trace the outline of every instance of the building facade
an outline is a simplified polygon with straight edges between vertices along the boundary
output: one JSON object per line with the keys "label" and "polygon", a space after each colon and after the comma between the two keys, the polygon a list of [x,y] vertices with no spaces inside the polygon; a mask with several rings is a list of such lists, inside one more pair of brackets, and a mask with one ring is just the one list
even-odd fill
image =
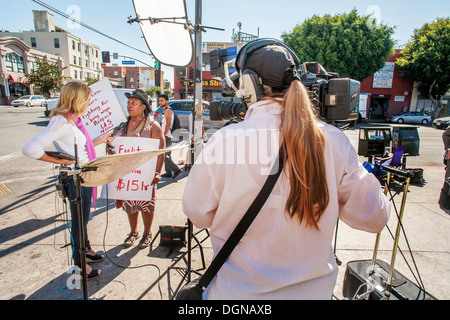
{"label": "building facade", "polygon": [[[127,66],[120,66],[116,65],[108,66],[106,64],[102,64],[103,74],[104,77],[108,78],[113,87],[118,88],[135,89],[139,88],[145,90],[151,89],[156,86],[155,81],[155,69],[151,67]],[[162,72],[162,76],[164,75]]]}
{"label": "building facade", "polygon": [[406,111],[412,110],[412,105],[411,103],[414,99],[414,81],[399,76],[400,71],[398,66],[395,62],[400,56],[400,50],[396,50],[394,55],[389,56],[384,67],[373,75],[365,79],[361,84],[361,93],[369,93],[370,119],[384,119],[388,116],[396,115]]}
{"label": "building facade", "polygon": [[[210,58],[209,56],[211,51],[218,49],[224,49],[234,47],[243,47],[242,43],[206,42],[202,44],[202,67],[203,101],[218,101],[224,98],[221,93],[222,91],[222,81],[213,78],[210,71],[211,71]],[[174,80],[174,99],[193,99],[194,93],[193,79],[194,61],[185,70],[181,70],[184,75],[181,79],[175,75]]]}
{"label": "building facade", "polygon": [[6,32],[0,33],[0,35],[17,37],[33,49],[48,53],[62,58],[65,62],[66,69],[63,71],[66,81],[85,81],[88,77],[102,79],[103,75],[101,64],[102,63],[101,50],[99,46],[88,42],[55,25],[54,20],[54,15],[47,11],[41,11],[33,10],[34,23],[35,31],[11,32]]}
{"label": "building facade", "polygon": [[[384,67],[372,76],[365,79],[361,84],[361,93],[368,93],[370,110],[370,119],[384,119],[388,116],[397,115],[407,111],[418,111],[433,115],[434,111],[431,100],[427,97],[421,96],[417,89],[417,85],[413,80],[406,78],[400,76],[400,67],[396,64],[396,60],[401,56],[401,50],[395,50],[395,53],[386,60]],[[447,107],[450,100],[450,92],[442,98],[443,107],[441,111],[440,116],[448,115],[450,111]]]}
{"label": "building facade", "polygon": [[25,95],[34,94],[34,90],[33,85],[29,83],[26,74],[32,73],[35,67],[35,58],[49,62],[50,63],[56,63],[61,70],[65,65],[64,59],[61,57],[33,49],[20,39],[15,37],[7,36],[3,36],[0,32],[0,104],[8,105],[13,100]]}

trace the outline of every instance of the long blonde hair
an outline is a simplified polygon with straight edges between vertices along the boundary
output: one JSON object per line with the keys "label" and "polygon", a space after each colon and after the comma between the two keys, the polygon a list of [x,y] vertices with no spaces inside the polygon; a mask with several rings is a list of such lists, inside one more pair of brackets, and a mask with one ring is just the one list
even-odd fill
{"label": "long blonde hair", "polygon": [[305,221],[306,225],[318,229],[318,222],[328,205],[329,197],[326,179],[324,152],[324,137],[316,122],[316,117],[313,110],[307,90],[299,80],[293,80],[282,100],[281,127],[285,161],[284,172],[289,176],[290,191],[285,208],[291,217],[297,217],[300,222]]}
{"label": "long blonde hair", "polygon": [[[86,84],[79,82],[72,81],[66,84],[61,91],[60,97],[55,109],[51,110],[50,117],[57,115],[62,115],[66,117],[70,120],[73,120],[79,117],[85,112],[90,100],[91,96],[91,90]],[[67,114],[72,113],[69,115]]]}

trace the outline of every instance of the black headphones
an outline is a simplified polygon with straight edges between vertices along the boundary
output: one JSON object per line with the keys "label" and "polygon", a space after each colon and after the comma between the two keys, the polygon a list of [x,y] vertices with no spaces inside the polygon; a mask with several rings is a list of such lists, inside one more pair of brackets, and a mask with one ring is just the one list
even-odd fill
{"label": "black headphones", "polygon": [[244,69],[248,56],[257,50],[264,47],[272,45],[280,46],[286,49],[294,60],[295,65],[295,69],[299,68],[301,63],[294,51],[279,40],[268,38],[261,39],[255,40],[244,45],[238,52],[235,62],[235,67],[238,74],[240,75],[239,80],[239,86],[236,92],[236,96],[241,99],[243,104],[249,106],[254,103],[261,100],[264,96],[264,90],[262,85],[262,81],[258,74],[253,69]]}
{"label": "black headphones", "polygon": [[286,49],[290,54],[294,60],[297,68],[302,64],[300,60],[292,49],[282,42],[276,39],[266,38],[261,38],[263,39],[258,39],[250,42],[244,45],[239,51],[236,58],[235,66],[237,71],[243,70],[248,56],[255,51],[266,46],[273,45],[277,45],[282,47]]}

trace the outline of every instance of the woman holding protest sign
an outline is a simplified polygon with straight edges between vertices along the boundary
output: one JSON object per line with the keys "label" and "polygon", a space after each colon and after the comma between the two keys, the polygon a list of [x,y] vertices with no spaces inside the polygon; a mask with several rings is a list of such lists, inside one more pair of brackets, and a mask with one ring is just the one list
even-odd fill
{"label": "woman holding protest sign", "polygon": [[[35,159],[61,165],[74,165],[75,161],[61,158],[57,158],[44,152],[45,147],[52,143],[55,147],[56,151],[75,157],[75,142],[76,140],[78,159],[79,164],[86,163],[96,158],[95,146],[107,142],[109,134],[105,134],[97,138],[93,142],[82,122],[81,116],[84,114],[89,105],[91,96],[91,89],[85,84],[78,82],[69,82],[62,89],[58,103],[55,109],[50,114],[50,121],[47,127],[23,146],[22,153],[25,155]],[[59,178],[60,181],[70,202],[71,222],[71,241],[73,249],[73,255],[74,265],[81,269],[80,245],[77,208],[76,199],[77,197],[75,183],[72,177]],[[97,194],[96,188],[86,187],[82,187],[81,191],[82,201],[82,208],[84,227],[84,232],[86,241],[85,245],[88,251],[86,258],[86,262],[98,262],[103,260],[104,256],[94,251],[91,247],[88,239],[87,226],[89,220],[91,203],[95,204]],[[86,264],[86,271],[89,280],[100,276],[101,270],[94,269]]]}
{"label": "woman holding protest sign", "polygon": [[[165,138],[161,126],[149,117],[151,110],[147,94],[143,90],[137,89],[132,94],[126,93],[128,99],[127,110],[129,115],[126,123],[122,129],[118,131],[117,136],[136,137],[150,138],[159,140],[159,149],[165,149]],[[138,215],[141,211],[144,225],[144,229],[143,236],[139,243],[139,248],[143,248],[148,247],[151,241],[151,228],[153,220],[156,201],[156,186],[161,178],[160,174],[164,161],[164,153],[157,158],[157,160],[155,176],[151,182],[152,190],[152,195],[151,199],[147,201],[127,200],[116,200],[116,208],[122,208],[127,213],[131,230],[124,242],[124,247],[129,247],[134,244],[139,237],[138,228]],[[107,144],[107,152],[110,154],[114,153],[112,145]]]}

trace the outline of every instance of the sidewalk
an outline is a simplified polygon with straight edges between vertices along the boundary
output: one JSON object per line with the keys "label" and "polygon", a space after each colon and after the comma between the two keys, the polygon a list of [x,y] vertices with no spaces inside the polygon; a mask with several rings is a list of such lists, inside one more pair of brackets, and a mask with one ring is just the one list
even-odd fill
{"label": "sidewalk", "polygon": [[[56,172],[51,166],[28,159],[17,153],[8,158],[9,164],[12,159],[15,166],[8,168],[8,175],[0,177],[0,191],[0,223],[2,227],[0,238],[0,299],[29,299],[66,300],[83,298],[81,283],[79,289],[64,289],[71,276],[68,272],[70,249],[66,246],[69,237],[64,206],[56,194],[54,185]],[[92,218],[87,228],[93,249],[106,252],[109,258],[93,267],[102,269],[102,277],[89,282],[89,298],[112,300],[168,300],[182,278],[177,270],[167,268],[171,266],[186,268],[186,247],[171,253],[169,248],[159,247],[160,238],[156,238],[152,248],[141,250],[136,245],[126,249],[121,245],[129,231],[128,219],[123,211],[115,208],[112,200],[99,199],[97,210],[92,211]],[[450,299],[450,234],[450,217],[439,208],[437,201],[443,180],[442,168],[423,166],[426,183],[423,187],[411,185],[407,201],[403,224],[426,290],[439,299]],[[354,230],[339,222],[337,241],[337,256],[342,262],[335,291],[336,298],[342,299],[342,285],[347,261],[371,259],[376,235]],[[184,226],[187,220],[181,210],[181,200],[188,172],[183,172],[177,180],[165,179],[158,185],[157,208],[151,233],[155,236],[160,225],[171,225]],[[393,243],[388,232],[383,231],[378,258],[390,261]],[[396,262],[396,269],[410,279],[414,280],[399,252]],[[200,251],[196,248],[192,253],[192,262],[194,270],[202,267]],[[203,243],[206,265],[211,262],[212,252],[209,238]],[[410,263],[411,259],[402,234],[400,245]],[[396,226],[395,213],[392,211],[389,226],[394,233]],[[143,231],[143,223],[139,219],[139,231]],[[174,157],[181,160],[184,156],[180,154]],[[203,231],[199,236],[200,240],[205,236]]]}

